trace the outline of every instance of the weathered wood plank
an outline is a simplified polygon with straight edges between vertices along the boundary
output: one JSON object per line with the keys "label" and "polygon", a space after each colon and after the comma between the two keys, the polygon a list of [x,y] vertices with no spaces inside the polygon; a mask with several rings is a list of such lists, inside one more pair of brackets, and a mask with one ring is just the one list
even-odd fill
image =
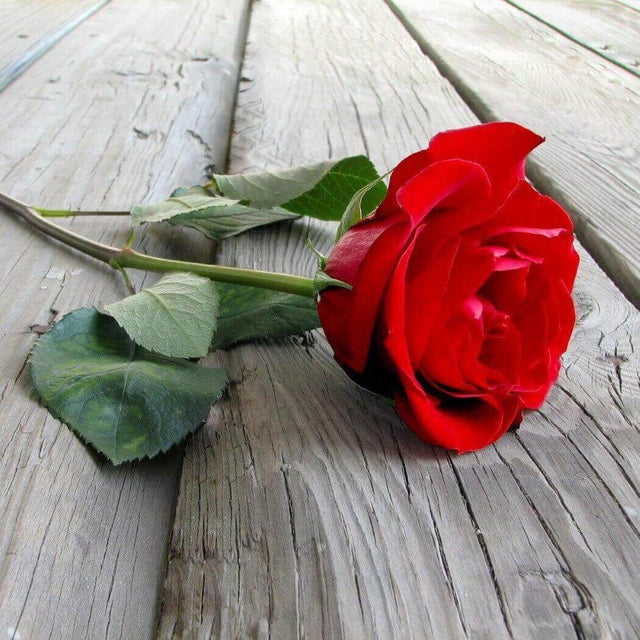
{"label": "weathered wood plank", "polygon": [[411,0],[388,0],[396,8],[411,32],[482,119],[516,120],[547,137],[549,141],[535,152],[530,167],[532,176],[572,212],[580,239],[586,247],[636,306],[640,305],[640,237],[637,232],[640,215],[640,172],[638,168],[640,125],[637,115],[640,98],[640,80],[573,42],[501,0],[452,0],[446,3]]}
{"label": "weathered wood plank", "polygon": [[[25,362],[37,335],[29,329],[73,309],[119,298],[126,292],[114,273],[37,235],[17,220],[0,211],[0,374],[0,634],[16,638],[150,638],[155,632],[182,450],[156,460],[115,468],[90,454],[66,427],[50,417],[33,399]],[[114,0],[60,43],[0,95],[0,187],[22,199],[45,206],[120,209],[144,198],[162,198],[177,184],[191,184],[202,178],[206,164],[223,165],[248,15],[248,2],[144,0]],[[150,252],[164,255],[170,242],[172,255],[207,260],[211,255],[210,244],[197,235],[154,229],[145,234],[141,244]],[[79,219],[71,223],[79,232],[120,245],[127,237],[127,222],[111,219]]]}
{"label": "weathered wood plank", "polygon": [[[632,569],[640,559],[637,432],[639,359],[632,344],[640,329],[640,316],[585,253],[576,296],[581,317],[559,386],[541,413],[528,415],[520,430],[476,455],[452,457],[419,441],[398,421],[392,410],[355,388],[339,369],[321,332],[314,332],[314,342],[291,339],[242,347],[211,359],[226,365],[235,381],[228,398],[186,449],[158,638],[471,638],[569,638],[634,637],[640,630],[640,577]],[[437,130],[474,123],[472,113],[379,0],[262,0],[253,10],[231,150],[231,170],[241,171],[367,151],[381,168],[392,166],[404,155],[423,146]],[[303,245],[309,231],[316,245],[328,247],[332,234],[328,225],[298,223],[265,229],[222,243],[219,262],[311,274],[316,259]]]}
{"label": "weathered wood plank", "polygon": [[80,3],[73,0],[0,0],[0,19],[1,31],[0,52],[0,91],[22,73],[57,42],[74,28],[89,17],[110,0],[86,0]]}
{"label": "weathered wood plank", "polygon": [[626,6],[635,9],[636,11],[640,11],[640,0],[615,0],[619,5]]}
{"label": "weathered wood plank", "polygon": [[640,17],[635,10],[612,0],[506,0],[513,6],[520,9],[558,31],[562,34],[636,75],[640,75]]}

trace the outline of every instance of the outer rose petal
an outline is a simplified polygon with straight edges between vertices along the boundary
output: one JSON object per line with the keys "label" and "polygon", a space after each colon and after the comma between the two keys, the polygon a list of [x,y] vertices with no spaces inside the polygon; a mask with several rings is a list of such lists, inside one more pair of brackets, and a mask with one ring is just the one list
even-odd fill
{"label": "outer rose petal", "polygon": [[[455,159],[435,163],[420,172],[399,189],[397,193],[397,202],[401,209],[410,215],[414,224],[418,224],[435,208],[448,210],[447,220],[454,230],[457,226],[469,226],[476,223],[475,218],[483,219],[481,204],[489,197],[491,190],[487,174],[481,166],[475,163]],[[458,221],[450,219],[455,216],[454,209],[460,209],[466,213],[465,217]],[[470,212],[468,205],[474,205]]]}
{"label": "outer rose petal", "polygon": [[545,139],[518,124],[507,122],[496,122],[443,132],[436,135],[431,141],[428,149],[412,154],[399,163],[392,173],[387,195],[380,207],[380,211],[387,212],[396,209],[396,198],[398,190],[412,178],[429,166],[440,161],[454,159],[466,160],[479,164],[486,171],[493,189],[494,198],[498,200],[506,196],[524,176],[524,166],[527,155]]}
{"label": "outer rose petal", "polygon": [[325,334],[333,349],[337,362],[361,374],[366,364],[380,303],[386,283],[411,232],[411,226],[404,216],[392,219],[382,219],[370,218],[351,228],[334,248],[327,263],[326,273],[353,286],[352,291],[342,288],[329,288],[322,293],[318,302],[318,310]]}
{"label": "outer rose petal", "polygon": [[497,200],[503,199],[524,177],[524,166],[527,155],[536,147],[544,141],[542,137],[518,124],[507,122],[494,122],[440,133],[432,139],[426,153],[426,158],[429,164],[448,159],[456,158],[480,164],[488,174],[492,189],[492,197]]}
{"label": "outer rose petal", "polygon": [[423,150],[409,156],[401,161],[392,172],[386,197],[377,210],[383,214],[397,209],[397,202],[396,198],[397,192],[402,186],[428,166],[429,162],[427,155],[427,150]]}
{"label": "outer rose petal", "polygon": [[433,406],[426,393],[418,387],[406,381],[405,391],[396,393],[394,397],[398,414],[407,425],[420,437],[430,443],[463,453],[480,449],[496,441],[513,425],[519,422],[522,406],[516,396],[506,396],[501,407],[497,400],[488,395],[479,397],[475,406],[465,405],[461,402],[455,403],[446,408],[438,408]]}
{"label": "outer rose petal", "polygon": [[563,229],[573,233],[573,224],[568,214],[560,205],[550,198],[541,194],[523,179],[515,189],[510,192],[508,198],[502,203],[495,216],[482,230],[486,234],[491,233],[491,227],[501,227],[516,226],[543,229]]}
{"label": "outer rose petal", "polygon": [[[560,357],[567,347],[575,324],[575,310],[570,292],[561,281],[542,301],[547,317],[547,329],[552,334],[546,336],[547,342],[547,358],[546,367],[541,374],[541,378],[538,388],[531,389],[524,386],[519,392],[525,406],[530,409],[535,409],[541,406],[549,392],[550,388],[556,381],[560,371]],[[535,320],[525,316],[526,322],[522,334],[522,342],[523,348],[531,348],[532,341],[527,334]],[[540,331],[539,326],[535,326],[535,330]]]}
{"label": "outer rose petal", "polygon": [[416,241],[407,271],[406,288],[406,296],[409,303],[405,309],[407,337],[411,359],[415,367],[418,368],[422,355],[441,314],[442,303],[448,286],[454,259],[459,249],[460,238],[452,238],[443,244],[432,236],[428,226],[424,225],[416,231]]}

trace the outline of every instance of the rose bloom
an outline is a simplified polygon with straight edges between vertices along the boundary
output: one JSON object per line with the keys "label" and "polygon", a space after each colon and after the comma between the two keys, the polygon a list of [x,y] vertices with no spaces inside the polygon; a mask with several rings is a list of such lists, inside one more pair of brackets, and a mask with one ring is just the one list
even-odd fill
{"label": "rose bloom", "polygon": [[492,123],[438,134],[426,149],[404,159],[392,173],[387,197],[372,215],[351,228],[337,243],[326,265],[326,274],[350,284],[353,289],[331,288],[322,292],[318,305],[321,322],[339,364],[361,385],[393,398],[399,415],[417,435],[428,442],[461,452],[478,449],[494,441],[520,420],[524,409],[539,408],[559,374],[561,356],[566,349],[576,319],[571,294],[578,264],[570,218],[555,201],[538,193],[524,178],[525,157],[544,139],[514,123]]}

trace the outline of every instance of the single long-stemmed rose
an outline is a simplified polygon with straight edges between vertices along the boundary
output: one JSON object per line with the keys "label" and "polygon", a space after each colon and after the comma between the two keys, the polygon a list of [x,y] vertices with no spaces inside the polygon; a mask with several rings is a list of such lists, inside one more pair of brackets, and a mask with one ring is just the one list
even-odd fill
{"label": "single long-stemmed rose", "polygon": [[349,230],[336,245],[326,266],[328,275],[351,284],[353,289],[331,289],[320,295],[319,308],[323,328],[338,361],[360,384],[393,397],[400,416],[419,436],[435,444],[460,451],[478,449],[498,439],[510,426],[519,423],[524,408],[539,408],[558,375],[561,355],[566,349],[576,319],[571,294],[579,260],[573,245],[573,226],[567,213],[553,200],[540,194],[524,179],[525,156],[544,139],[512,123],[495,123],[438,134],[427,149],[406,158],[392,173],[388,195],[374,214]]}
{"label": "single long-stemmed rose", "polygon": [[[357,158],[317,165],[278,176],[267,174],[249,179],[222,176],[209,185],[181,191],[164,204],[138,208],[138,221],[169,221],[196,227],[211,237],[224,238],[255,226],[305,214],[334,221],[346,194],[354,195],[340,223],[338,242],[315,278],[170,260],[99,244],[54,224],[41,215],[65,215],[69,213],[38,211],[0,193],[0,202],[45,233],[126,273],[127,267],[162,272],[190,272],[223,284],[221,298],[233,317],[231,337],[223,326],[202,319],[180,343],[151,335],[158,330],[148,315],[159,298],[164,309],[190,299],[201,313],[220,313],[218,294],[195,281],[172,277],[148,298],[133,297],[111,313],[126,331],[94,312],[83,311],[75,325],[65,318],[42,348],[33,376],[36,388],[49,408],[115,462],[160,452],[189,433],[206,414],[207,405],[219,398],[226,377],[211,370],[204,387],[189,362],[167,361],[166,356],[203,356],[209,345],[223,347],[241,339],[298,332],[319,325],[315,311],[296,301],[317,298],[320,321],[340,365],[361,385],[393,399],[401,417],[423,440],[462,452],[489,445],[520,420],[524,409],[540,407],[556,377],[575,322],[571,291],[578,264],[570,218],[558,204],[537,192],[524,178],[524,159],[543,139],[515,123],[494,123],[438,134],[427,149],[404,159],[392,173],[386,198],[379,178],[362,187],[363,177],[376,175],[367,159]],[[164,374],[178,385],[190,375],[197,390],[198,410],[190,413],[174,403],[176,428],[164,434],[164,417],[149,403],[145,385],[158,385]],[[116,449],[108,422],[114,414],[127,416]],[[95,407],[103,428],[96,433],[86,428],[86,406]],[[114,360],[106,370],[93,371],[93,359],[100,355]],[[323,208],[321,198],[338,183],[343,191]],[[287,194],[279,200],[267,188],[281,179]],[[90,393],[84,387],[83,369],[92,368]],[[260,290],[280,292],[288,298],[265,299]],[[71,362],[62,373],[57,372],[60,353]],[[132,393],[128,368],[139,377]],[[112,380],[114,370],[127,372],[123,380]],[[185,388],[182,400],[187,406],[191,391]],[[129,394],[134,406],[121,409]],[[272,325],[265,329],[264,318],[271,317]],[[189,324],[196,314],[183,314]],[[108,344],[98,344],[104,333]]]}

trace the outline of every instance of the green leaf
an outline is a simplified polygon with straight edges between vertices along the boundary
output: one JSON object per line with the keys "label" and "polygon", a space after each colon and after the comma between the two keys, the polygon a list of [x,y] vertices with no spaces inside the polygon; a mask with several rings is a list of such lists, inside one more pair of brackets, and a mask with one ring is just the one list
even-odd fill
{"label": "green leaf", "polygon": [[66,316],[41,338],[32,351],[30,362],[30,372],[36,391],[49,411],[115,464],[156,455],[167,450],[197,428],[206,419],[211,405],[219,400],[228,381],[224,370],[200,367],[188,361],[166,358],[137,347],[115,320],[92,309],[79,309]]}
{"label": "green leaf", "polygon": [[246,286],[216,283],[220,296],[220,310],[217,330],[212,345],[213,349],[224,349],[238,342],[262,338],[272,338],[298,334],[320,327],[320,321],[314,299],[293,294],[289,294]]}
{"label": "green leaf", "polygon": [[379,175],[371,162],[366,156],[352,156],[344,159],[277,171],[229,175],[213,175],[213,190],[201,186],[177,189],[166,202],[136,206],[130,211],[134,223],[167,221],[175,225],[189,226],[216,240],[221,240],[259,226],[303,216],[336,221],[341,219],[354,194],[365,185],[374,184],[360,205],[367,214],[374,210],[384,197],[387,187],[380,181],[375,182]]}
{"label": "green leaf", "polygon": [[379,177],[378,177],[355,192],[352,198],[343,211],[337,231],[336,236],[336,243],[349,228],[361,221],[374,211],[384,198],[386,194],[386,187],[383,182],[384,178],[391,172]]}
{"label": "green leaf", "polygon": [[264,209],[246,205],[237,200],[211,194],[205,187],[194,187],[188,190],[182,189],[178,190],[167,201],[148,205],[137,205],[132,209],[131,214],[134,223],[169,221],[172,225],[192,227],[214,240],[221,240],[241,233],[255,227],[299,217],[295,214],[280,208]]}
{"label": "green leaf", "polygon": [[199,358],[207,355],[217,323],[218,305],[218,296],[215,285],[210,279],[191,273],[171,273],[166,275],[156,284],[120,301],[107,305],[105,309],[129,335],[135,342],[146,349],[171,357],[186,358]]}
{"label": "green leaf", "polygon": [[375,210],[386,195],[386,187],[379,177],[375,167],[366,156],[355,156],[338,161],[312,189],[294,199],[282,204],[282,208],[299,214],[323,220],[337,221],[341,219],[355,193],[367,185],[372,185],[363,198],[361,205],[362,211],[367,215]]}
{"label": "green leaf", "polygon": [[222,240],[240,234],[253,228],[269,224],[297,218],[298,216],[279,208],[263,210],[241,205],[235,205],[231,207],[221,208],[217,207],[210,210],[184,216],[169,220],[173,224],[194,228],[213,240]]}
{"label": "green leaf", "polygon": [[[337,161],[329,161],[318,164],[270,172],[230,175],[214,175],[214,182],[223,196],[236,199],[255,207],[279,207],[295,214],[308,216],[324,220],[340,220],[353,195],[360,189],[378,178],[378,174],[374,166],[365,155],[348,157]],[[379,182],[364,203],[364,208],[373,211],[382,200],[386,192],[385,184]]]}
{"label": "green leaf", "polygon": [[281,205],[302,195],[318,184],[332,169],[336,165],[336,161],[327,161],[315,164],[273,171],[228,175],[213,174],[213,180],[219,190],[224,196],[247,202],[258,208],[269,208]]}
{"label": "green leaf", "polygon": [[218,197],[209,192],[205,187],[198,186],[187,189],[183,188],[176,189],[166,201],[143,205],[137,205],[132,208],[131,215],[134,223],[139,224],[146,222],[158,222],[170,219],[177,215],[202,211],[217,206],[221,207],[228,206],[238,201]]}

